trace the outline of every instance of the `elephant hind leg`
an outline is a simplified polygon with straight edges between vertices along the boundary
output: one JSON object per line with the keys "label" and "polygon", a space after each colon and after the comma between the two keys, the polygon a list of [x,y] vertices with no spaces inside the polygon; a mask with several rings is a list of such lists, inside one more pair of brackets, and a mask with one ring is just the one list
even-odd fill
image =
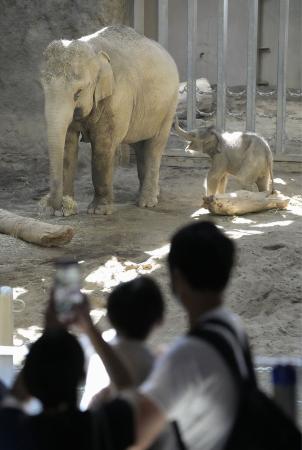
{"label": "elephant hind leg", "polygon": [[[252,146],[252,144],[246,151],[246,155],[241,165],[240,170],[236,173],[236,177],[239,182],[244,186],[250,186],[255,183],[256,183],[260,192],[268,189],[266,189],[267,182],[269,179],[264,171],[264,165],[266,162],[263,158],[264,155],[259,155]],[[260,184],[261,188],[259,188]]]}
{"label": "elephant hind leg", "polygon": [[94,143],[92,146],[92,177],[95,193],[94,198],[88,207],[87,214],[101,214],[108,215],[112,213],[113,195],[113,182],[114,160],[116,147],[114,144],[109,148],[103,147]]}
{"label": "elephant hind leg", "polygon": [[137,171],[140,187],[140,191],[141,191],[143,184],[145,176],[145,166],[144,162],[145,158],[145,150],[146,152],[145,145],[145,141],[141,141],[131,145],[135,152],[136,156],[137,167]]}

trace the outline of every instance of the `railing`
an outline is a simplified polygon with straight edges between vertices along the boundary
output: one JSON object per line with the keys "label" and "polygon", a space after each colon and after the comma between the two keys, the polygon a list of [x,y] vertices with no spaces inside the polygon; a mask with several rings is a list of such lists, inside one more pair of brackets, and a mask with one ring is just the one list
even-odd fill
{"label": "railing", "polygon": [[12,308],[13,298],[13,291],[10,287],[4,286],[0,287],[0,374],[1,380],[8,384],[11,382],[13,375],[13,312]]}
{"label": "railing", "polygon": [[302,357],[290,357],[286,356],[276,357],[263,357],[259,356],[254,359],[255,368],[258,380],[262,389],[266,391],[270,395],[274,397],[277,404],[301,426],[302,422]]}
{"label": "railing", "polygon": [[[20,357],[20,355],[24,355],[24,349],[22,349],[13,345],[13,317],[14,313],[20,313],[24,310],[25,304],[23,300],[19,299],[14,299],[14,292],[13,288],[6,286],[0,286],[0,378],[8,387],[13,380],[15,371],[14,368],[14,356]],[[19,307],[15,308],[18,303]]]}

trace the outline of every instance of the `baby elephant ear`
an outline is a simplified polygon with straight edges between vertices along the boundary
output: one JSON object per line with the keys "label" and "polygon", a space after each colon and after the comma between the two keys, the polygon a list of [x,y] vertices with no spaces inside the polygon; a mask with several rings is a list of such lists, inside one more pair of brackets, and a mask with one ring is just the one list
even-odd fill
{"label": "baby elephant ear", "polygon": [[107,97],[112,95],[113,89],[113,84],[114,80],[113,73],[110,61],[110,58],[106,52],[102,51],[97,55],[99,62],[99,69],[98,76],[95,89],[94,96],[95,108],[98,102]]}
{"label": "baby elephant ear", "polygon": [[213,126],[212,126],[208,128],[208,132],[209,132],[214,135],[215,135],[218,141],[219,145],[217,149],[219,152],[221,148],[222,145],[223,147],[223,141],[221,132],[220,132]]}

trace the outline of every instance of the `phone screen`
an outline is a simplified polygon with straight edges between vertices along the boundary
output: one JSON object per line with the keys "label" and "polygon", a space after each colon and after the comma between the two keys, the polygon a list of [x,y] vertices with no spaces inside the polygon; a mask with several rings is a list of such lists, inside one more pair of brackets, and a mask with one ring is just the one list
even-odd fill
{"label": "phone screen", "polygon": [[64,320],[71,319],[73,314],[72,310],[75,304],[80,304],[83,300],[83,295],[81,292],[81,277],[79,264],[76,261],[60,260],[56,262],[56,272],[54,282],[54,298],[57,314],[58,312],[59,319]]}

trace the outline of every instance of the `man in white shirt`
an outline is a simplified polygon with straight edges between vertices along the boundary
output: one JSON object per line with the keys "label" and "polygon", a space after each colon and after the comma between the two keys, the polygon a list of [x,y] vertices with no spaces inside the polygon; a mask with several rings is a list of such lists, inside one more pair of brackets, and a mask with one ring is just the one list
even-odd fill
{"label": "man in white shirt", "polygon": [[[137,411],[137,444],[135,449],[144,449],[148,447],[156,435],[168,420],[177,421],[185,447],[190,450],[218,450],[223,449],[235,419],[239,398],[238,389],[230,371],[221,355],[207,342],[193,336],[185,335],[175,341],[165,355],[160,358],[151,374],[140,388],[134,399]],[[224,321],[229,325],[243,344],[245,336],[244,331],[237,317],[223,306],[223,293],[229,279],[234,260],[235,247],[232,241],[227,237],[211,222],[198,222],[189,225],[178,231],[172,239],[168,260],[173,292],[182,305],[187,315],[190,330],[201,327],[203,322],[213,320]],[[232,346],[243,375],[248,374],[238,341],[232,332],[217,324],[205,325],[222,334]]]}
{"label": "man in white shirt", "polygon": [[[136,415],[136,442],[132,450],[148,449],[169,421],[177,421],[183,443],[181,449],[194,450],[222,450],[230,433],[235,420],[239,399],[239,390],[223,356],[208,342],[197,337],[185,334],[174,342],[163,356],[158,359],[152,372],[141,386],[124,394],[134,406]],[[241,347],[245,340],[245,333],[237,317],[223,306],[223,293],[228,282],[234,261],[235,249],[233,242],[212,223],[198,221],[179,230],[172,238],[168,261],[173,293],[183,307],[188,319],[188,330],[193,331],[204,327],[223,335],[232,348],[242,375],[247,376],[248,372],[242,352]],[[100,333],[93,325],[88,313],[84,310],[79,312],[77,322],[88,336],[102,359],[107,359],[109,366],[113,366],[111,359],[118,356],[109,345],[104,342]],[[129,370],[119,364],[117,373],[123,382],[122,388],[131,387]],[[221,325],[219,321],[227,324]]]}

